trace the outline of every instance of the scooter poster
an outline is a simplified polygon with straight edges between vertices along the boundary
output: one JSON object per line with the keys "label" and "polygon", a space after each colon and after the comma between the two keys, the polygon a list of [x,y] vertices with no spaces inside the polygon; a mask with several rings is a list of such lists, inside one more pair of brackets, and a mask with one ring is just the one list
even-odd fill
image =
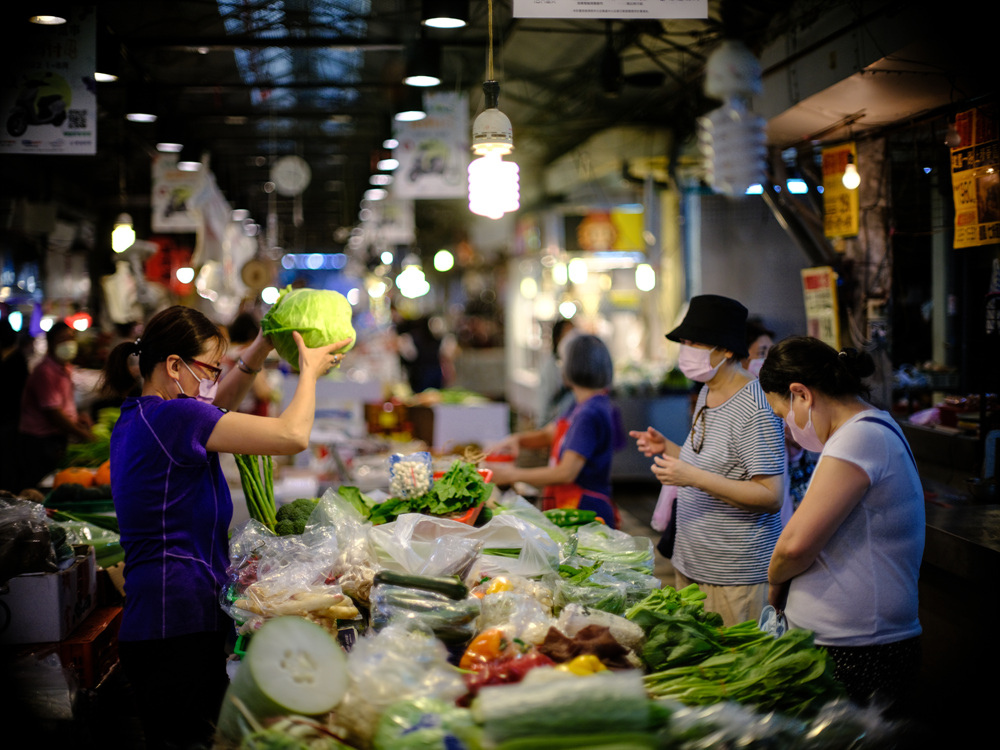
{"label": "scooter poster", "polygon": [[95,7],[73,7],[66,24],[48,26],[29,24],[18,44],[19,52],[12,65],[5,65],[0,72],[0,153],[31,154],[95,155],[97,148],[97,101],[94,74],[96,66],[96,24]]}
{"label": "scooter poster", "polygon": [[428,115],[423,120],[412,122],[395,122],[393,131],[398,144],[392,154],[398,161],[390,193],[396,198],[429,199],[463,198],[467,196],[467,168],[471,157],[469,141],[468,99],[466,95],[454,92],[424,94],[424,105]]}

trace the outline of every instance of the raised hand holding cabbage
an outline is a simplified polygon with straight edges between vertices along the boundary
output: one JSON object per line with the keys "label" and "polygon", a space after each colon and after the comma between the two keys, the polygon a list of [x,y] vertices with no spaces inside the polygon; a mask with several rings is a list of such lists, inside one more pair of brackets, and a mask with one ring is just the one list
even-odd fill
{"label": "raised hand holding cabbage", "polygon": [[350,339],[350,343],[339,351],[347,351],[353,347],[357,335],[352,324],[352,308],[350,302],[341,294],[335,291],[304,288],[293,290],[289,285],[261,320],[262,333],[268,337],[278,354],[295,370],[299,370],[299,350],[291,334],[296,331],[300,333],[307,347],[315,348]]}

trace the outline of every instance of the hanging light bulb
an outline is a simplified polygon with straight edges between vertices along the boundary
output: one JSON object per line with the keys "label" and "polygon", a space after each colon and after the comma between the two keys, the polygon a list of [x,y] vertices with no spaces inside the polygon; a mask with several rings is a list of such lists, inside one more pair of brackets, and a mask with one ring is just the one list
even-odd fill
{"label": "hanging light bulb", "polygon": [[499,219],[506,213],[516,211],[519,207],[519,166],[513,162],[504,162],[502,158],[513,150],[512,128],[509,118],[498,109],[499,81],[488,80],[482,85],[486,98],[486,108],[478,115],[473,124],[472,151],[480,157],[473,160],[468,167],[469,185],[469,208],[472,213],[494,219]]}
{"label": "hanging light bulb", "polygon": [[112,248],[115,253],[122,253],[134,244],[136,238],[136,234],[134,230],[131,216],[126,213],[122,213],[117,218],[115,222],[111,237]]}
{"label": "hanging light bulb", "polygon": [[861,180],[857,167],[855,163],[855,159],[853,154],[848,154],[848,160],[842,178],[842,185],[849,190],[854,190],[859,187]]}

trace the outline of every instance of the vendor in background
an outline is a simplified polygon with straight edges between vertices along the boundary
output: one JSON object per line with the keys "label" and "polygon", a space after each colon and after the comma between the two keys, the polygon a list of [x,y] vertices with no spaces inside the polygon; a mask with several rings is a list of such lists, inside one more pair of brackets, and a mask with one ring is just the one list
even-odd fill
{"label": "vendor in background", "polygon": [[779,342],[769,353],[760,374],[760,383],[775,413],[783,418],[796,442],[806,449],[822,452],[806,494],[779,538],[769,564],[770,603],[786,614],[789,626],[813,630],[817,644],[825,647],[833,660],[835,675],[855,702],[863,705],[873,700],[891,713],[908,713],[920,666],[918,603],[918,579],[924,546],[925,516],[922,486],[913,455],[903,433],[890,415],[868,403],[862,380],[876,370],[871,356],[851,350],[840,352],[812,337],[792,337]]}
{"label": "vendor in background", "polygon": [[704,384],[696,397],[692,427],[682,446],[678,445],[653,428],[630,432],[640,452],[653,459],[652,473],[662,484],[677,486],[675,543],[671,559],[676,575],[676,589],[695,582],[707,596],[704,609],[720,613],[726,626],[758,618],[767,602],[767,567],[775,543],[781,531],[780,509],[784,500],[785,457],[782,422],[773,414],[756,379],[740,363],[748,354],[745,337],[746,308],[736,300],[716,295],[702,295],[692,298],[682,323],[666,337],[681,344],[678,366],[687,378]]}
{"label": "vendor in background", "polygon": [[137,357],[142,381],[141,395],[126,399],[111,438],[111,487],[125,555],[125,605],[118,638],[120,663],[135,693],[148,748],[209,747],[227,684],[226,645],[234,626],[219,606],[218,593],[225,580],[228,561],[228,528],[234,511],[229,488],[219,464],[219,452],[272,456],[295,454],[307,448],[314,419],[316,380],[342,360],[336,351],[351,342],[347,340],[310,350],[296,331],[293,335],[299,349],[300,371],[296,391],[288,407],[278,417],[262,417],[230,411],[243,400],[273,347],[260,333],[244,350],[235,367],[220,380],[222,359],[228,346],[224,332],[200,312],[188,307],[173,306],[153,316],[137,341],[119,344],[111,352],[103,373],[105,390],[124,395],[134,386],[129,360]]}
{"label": "vendor in background", "polygon": [[[235,317],[228,327],[229,347],[223,360],[223,370],[228,371],[234,369],[243,353],[252,342],[257,338],[260,328],[252,313],[242,312]],[[268,416],[271,404],[274,399],[274,391],[268,379],[266,370],[254,378],[247,394],[238,407],[238,411],[259,416]]]}
{"label": "vendor in background", "polygon": [[72,377],[73,361],[77,355],[76,331],[62,321],[53,324],[46,335],[47,353],[29,374],[23,391],[19,424],[20,475],[18,479],[19,489],[35,487],[45,477],[59,467],[64,457],[69,441],[90,442],[97,440],[91,431],[92,421],[87,413],[78,413]]}
{"label": "vendor in background", "polygon": [[546,399],[542,416],[541,423],[547,424],[557,418],[573,403],[573,396],[571,388],[565,380],[561,366],[562,356],[567,341],[576,331],[573,319],[561,318],[553,324],[551,334],[551,357],[543,363],[541,375],[542,392]]}
{"label": "vendor in background", "polygon": [[607,394],[613,380],[613,364],[607,347],[598,337],[591,335],[574,335],[564,351],[563,373],[574,397],[574,403],[557,419],[540,429],[514,433],[489,451],[493,453],[510,453],[516,456],[520,448],[550,448],[549,466],[531,467],[515,467],[499,464],[488,465],[494,471],[493,480],[500,485],[509,485],[518,481],[545,488],[543,495],[543,509],[560,508],[575,508],[594,511],[610,528],[618,528],[620,520],[617,508],[611,497],[611,465],[614,452],[624,446],[624,434],[619,413]]}

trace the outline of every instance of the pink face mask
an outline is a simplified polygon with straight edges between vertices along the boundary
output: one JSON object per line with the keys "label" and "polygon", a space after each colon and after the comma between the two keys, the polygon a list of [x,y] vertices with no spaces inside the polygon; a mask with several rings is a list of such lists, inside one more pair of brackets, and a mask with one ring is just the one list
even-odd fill
{"label": "pink face mask", "polygon": [[[207,379],[198,378],[197,374],[188,366],[186,362],[182,362],[199,382],[199,391],[197,395],[192,397],[200,401],[207,403],[213,403],[217,393],[218,381]],[[176,381],[182,397],[193,398],[185,393],[181,387],[179,381]]]}
{"label": "pink face mask", "polygon": [[685,376],[693,381],[705,383],[713,379],[721,365],[711,366],[711,354],[715,349],[702,349],[681,343],[678,361],[678,367]]}
{"label": "pink face mask", "polygon": [[757,358],[749,360],[746,368],[754,377],[758,377],[762,366],[764,362],[764,358]]}
{"label": "pink face mask", "polygon": [[811,420],[811,407],[809,408],[807,422],[805,428],[800,428],[796,425],[794,410],[794,396],[792,396],[785,419],[786,424],[793,440],[805,450],[813,452],[821,452],[825,444],[818,438]]}

